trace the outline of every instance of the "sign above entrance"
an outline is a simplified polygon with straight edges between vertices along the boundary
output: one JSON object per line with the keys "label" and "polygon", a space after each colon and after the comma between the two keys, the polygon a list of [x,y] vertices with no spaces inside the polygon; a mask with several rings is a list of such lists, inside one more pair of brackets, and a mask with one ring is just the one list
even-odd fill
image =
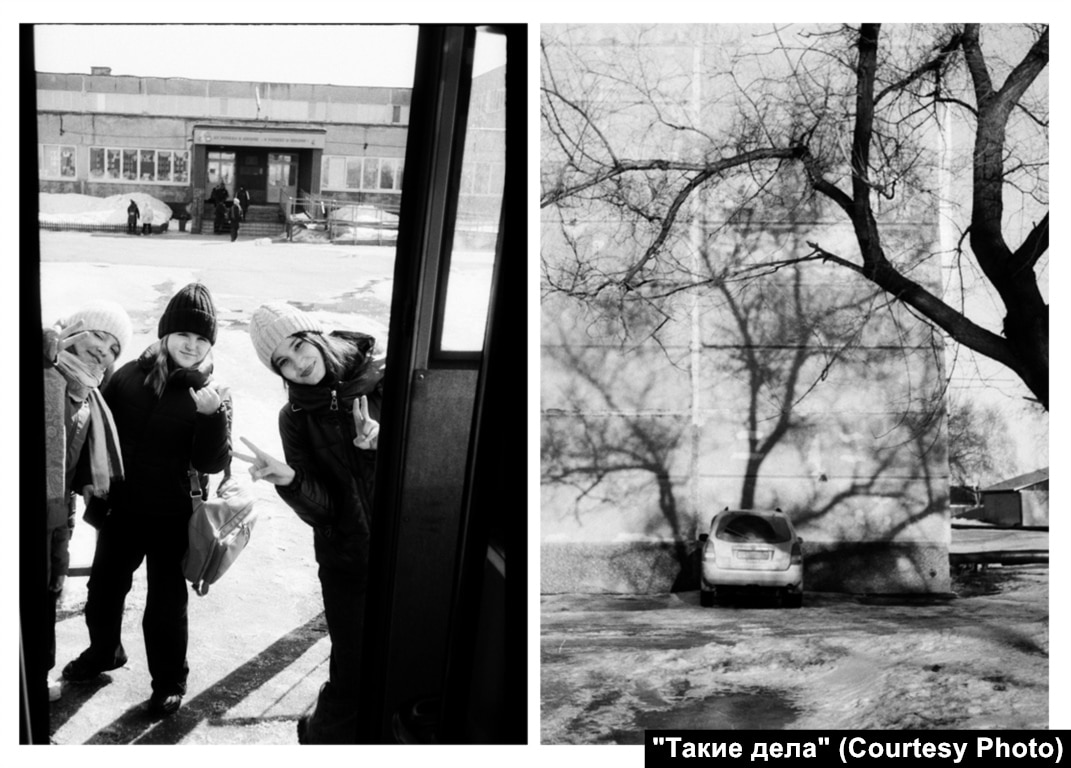
{"label": "sign above entrance", "polygon": [[324,149],[326,136],[322,133],[244,130],[227,128],[196,128],[194,132],[194,143],[201,144],[243,146],[253,146],[269,148],[301,148]]}

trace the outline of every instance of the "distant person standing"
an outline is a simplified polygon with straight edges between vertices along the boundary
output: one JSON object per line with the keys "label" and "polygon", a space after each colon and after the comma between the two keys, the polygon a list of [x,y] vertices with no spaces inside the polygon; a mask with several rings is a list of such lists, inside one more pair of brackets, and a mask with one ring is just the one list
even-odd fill
{"label": "distant person standing", "polygon": [[228,196],[227,190],[224,183],[221,179],[211,193],[210,198],[214,208],[214,234],[220,234],[227,217],[226,203]]}
{"label": "distant person standing", "polygon": [[126,212],[128,216],[127,223],[127,230],[128,234],[137,234],[137,228],[140,212],[138,207],[132,198]]}
{"label": "distant person standing", "polygon": [[146,206],[146,210],[142,218],[142,235],[151,235],[153,219],[154,217],[151,203]]}
{"label": "distant person standing", "polygon": [[223,225],[226,219],[227,211],[226,206],[224,202],[216,201],[214,204],[214,234],[220,234],[222,231]]}
{"label": "distant person standing", "polygon": [[229,218],[230,224],[230,233],[231,241],[233,242],[237,239],[241,218],[242,218],[241,207],[236,199],[231,205]]}
{"label": "distant person standing", "polygon": [[210,198],[214,204],[219,203],[225,203],[228,197],[228,193],[224,183],[221,179],[213,189]]}
{"label": "distant person standing", "polygon": [[250,197],[248,191],[242,186],[240,186],[236,195],[236,199],[241,207],[241,217],[243,221],[246,220],[248,210],[250,203]]}

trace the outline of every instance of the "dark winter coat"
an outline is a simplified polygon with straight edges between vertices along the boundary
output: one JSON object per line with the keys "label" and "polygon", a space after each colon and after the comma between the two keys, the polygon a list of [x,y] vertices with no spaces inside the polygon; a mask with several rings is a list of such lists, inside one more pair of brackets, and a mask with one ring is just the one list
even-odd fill
{"label": "dark winter coat", "polygon": [[213,415],[199,415],[188,389],[199,390],[209,382],[209,372],[180,369],[171,372],[161,397],[144,381],[153,366],[158,345],[154,344],[136,359],[118,369],[102,393],[112,412],[119,435],[125,469],[125,481],[113,485],[110,499],[114,510],[138,516],[191,515],[188,474],[190,464],[201,474],[202,488],[207,489],[207,474],[221,472],[230,460],[230,437],[231,403],[228,397]]}
{"label": "dark winter coat", "polygon": [[368,561],[376,451],[359,449],[354,444],[356,430],[352,413],[355,400],[367,394],[369,415],[379,421],[383,359],[371,357],[375,339],[362,333],[336,332],[330,336],[349,342],[358,354],[350,360],[340,380],[325,381],[313,386],[289,384],[289,402],[279,412],[279,425],[286,463],[296,471],[291,485],[277,487],[280,496],[302,520],[314,528],[314,543],[317,560],[323,566],[352,570],[363,587]]}
{"label": "dark winter coat", "polygon": [[221,186],[216,186],[212,191],[210,195],[211,202],[218,204],[223,203],[227,200],[228,194],[226,188]]}

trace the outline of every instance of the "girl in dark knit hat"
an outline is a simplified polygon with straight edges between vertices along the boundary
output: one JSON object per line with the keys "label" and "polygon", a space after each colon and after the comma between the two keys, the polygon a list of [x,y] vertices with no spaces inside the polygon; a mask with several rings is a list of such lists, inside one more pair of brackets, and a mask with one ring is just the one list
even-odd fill
{"label": "girl in dark knit hat", "polygon": [[125,480],[113,485],[109,498],[111,513],[99,531],[89,583],[85,615],[91,646],[64,668],[63,677],[70,682],[95,681],[100,673],[123,666],[128,658],[120,638],[125,597],[131,588],[133,572],[146,561],[148,591],[142,627],[151,682],[150,712],[160,716],[176,712],[186,691],[188,630],[187,617],[188,589],[181,565],[188,543],[187,524],[192,511],[188,475],[191,465],[200,475],[202,490],[207,498],[207,475],[223,471],[229,462],[231,403],[228,391],[212,378],[211,350],[217,336],[216,310],[208,289],[198,282],[182,288],[170,301],[158,324],[158,341],[117,371],[103,391],[118,428],[125,469]]}
{"label": "girl in dark knit hat", "polygon": [[257,309],[251,319],[250,334],[259,359],[285,382],[290,399],[280,412],[279,425],[286,462],[274,458],[243,438],[253,455],[233,454],[251,464],[251,477],[273,483],[282,499],[314,530],[314,545],[331,645],[329,680],[322,686],[314,710],[298,721],[298,736],[301,743],[356,743],[358,732],[359,669],[368,563],[374,476],[383,369],[382,357],[375,354],[375,338],[361,333],[340,331],[326,333],[315,318],[287,304],[267,304]]}

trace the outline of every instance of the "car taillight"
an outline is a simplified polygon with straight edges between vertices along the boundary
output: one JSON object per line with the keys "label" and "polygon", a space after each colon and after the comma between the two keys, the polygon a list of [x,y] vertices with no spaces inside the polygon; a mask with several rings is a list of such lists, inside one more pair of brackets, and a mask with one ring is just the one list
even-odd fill
{"label": "car taillight", "polygon": [[790,560],[790,565],[802,565],[802,550],[799,541],[795,541],[792,546]]}

